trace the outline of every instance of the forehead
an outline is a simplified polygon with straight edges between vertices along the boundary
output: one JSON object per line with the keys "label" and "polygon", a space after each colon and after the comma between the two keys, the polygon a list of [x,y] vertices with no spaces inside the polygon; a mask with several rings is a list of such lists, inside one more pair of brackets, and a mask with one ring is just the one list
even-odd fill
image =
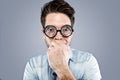
{"label": "forehead", "polygon": [[46,17],[46,19],[45,26],[49,25],[53,25],[57,27],[58,28],[60,28],[64,25],[71,25],[71,22],[68,16],[64,14],[60,13],[49,13]]}

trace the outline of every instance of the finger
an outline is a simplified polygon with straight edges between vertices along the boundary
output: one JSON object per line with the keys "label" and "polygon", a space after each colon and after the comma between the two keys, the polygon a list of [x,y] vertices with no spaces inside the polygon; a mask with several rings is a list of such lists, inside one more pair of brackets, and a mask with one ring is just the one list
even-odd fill
{"label": "finger", "polygon": [[55,47],[55,43],[53,42],[52,41],[49,47]]}
{"label": "finger", "polygon": [[55,40],[56,43],[61,44],[65,44],[65,40]]}
{"label": "finger", "polygon": [[65,41],[57,40],[55,40],[55,44],[60,47],[63,47],[61,46],[65,45]]}
{"label": "finger", "polygon": [[54,40],[53,40],[50,45],[52,47],[57,48],[55,47],[60,47],[59,44],[60,43],[58,43]]}

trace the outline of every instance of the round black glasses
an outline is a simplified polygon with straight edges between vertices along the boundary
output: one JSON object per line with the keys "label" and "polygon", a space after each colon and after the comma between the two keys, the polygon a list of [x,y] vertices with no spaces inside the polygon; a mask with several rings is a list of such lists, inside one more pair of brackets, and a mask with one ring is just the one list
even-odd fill
{"label": "round black glasses", "polygon": [[63,37],[67,37],[71,36],[74,30],[73,30],[72,26],[68,25],[65,25],[61,27],[61,30],[57,30],[57,28],[56,27],[52,25],[49,25],[45,27],[43,31],[44,31],[45,35],[50,38],[54,38],[57,34],[57,32],[61,32],[60,33]]}

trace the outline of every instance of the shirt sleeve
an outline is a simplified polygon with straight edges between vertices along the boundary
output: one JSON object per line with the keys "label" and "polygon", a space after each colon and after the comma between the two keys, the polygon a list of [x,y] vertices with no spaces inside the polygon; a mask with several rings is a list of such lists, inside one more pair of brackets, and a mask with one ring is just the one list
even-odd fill
{"label": "shirt sleeve", "polygon": [[24,72],[23,80],[38,80],[38,79],[35,69],[34,70],[33,66],[30,61],[28,62],[27,62]]}
{"label": "shirt sleeve", "polygon": [[99,67],[98,63],[96,59],[93,55],[90,54],[86,63],[85,64],[85,70],[83,78],[83,80],[101,80],[101,76]]}

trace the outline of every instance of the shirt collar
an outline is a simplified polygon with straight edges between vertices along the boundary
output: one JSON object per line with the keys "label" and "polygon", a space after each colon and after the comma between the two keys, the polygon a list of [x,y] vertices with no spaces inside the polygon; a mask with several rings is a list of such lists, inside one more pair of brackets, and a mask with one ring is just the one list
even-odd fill
{"label": "shirt collar", "polygon": [[70,49],[70,56],[69,60],[72,60],[73,62],[73,52],[71,46]]}

